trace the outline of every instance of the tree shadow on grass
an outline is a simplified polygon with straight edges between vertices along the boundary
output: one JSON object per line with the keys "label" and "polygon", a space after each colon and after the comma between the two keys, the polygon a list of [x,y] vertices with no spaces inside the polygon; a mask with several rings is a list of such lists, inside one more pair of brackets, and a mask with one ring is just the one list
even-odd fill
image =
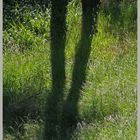
{"label": "tree shadow on grass", "polygon": [[69,94],[65,103],[64,102],[63,111],[63,123],[62,121],[63,135],[64,139],[71,139],[73,132],[76,127],[77,124],[80,120],[79,116],[78,105],[79,99],[81,95],[80,92],[85,82],[86,78],[86,69],[90,53],[91,49],[91,44],[93,36],[96,32],[97,14],[99,6],[99,1],[97,0],[96,1],[90,0],[82,0],[82,21],[81,38],[79,42],[78,41],[77,49],[75,55],[75,59],[73,71],[72,75],[72,79],[71,88]]}
{"label": "tree shadow on grass", "polygon": [[52,0],[51,15],[51,56],[52,80],[52,89],[50,94],[47,99],[46,106],[46,111],[45,115],[46,119],[45,120],[45,124],[44,139],[47,140],[56,140],[60,139],[61,140],[60,135],[61,128],[60,127],[62,115],[62,107],[64,90],[65,78],[65,54],[64,56],[66,37],[66,21],[67,7],[68,1],[66,0]]}
{"label": "tree shadow on grass", "polygon": [[76,52],[73,72],[72,77],[72,82],[70,92],[66,100],[66,102],[63,101],[65,81],[65,54],[64,56],[66,37],[66,17],[68,1],[67,0],[63,0],[55,1],[57,0],[52,0],[51,24],[51,53],[52,75],[52,91],[47,99],[46,105],[45,122],[44,140],[69,140],[72,138],[73,132],[76,127],[77,123],[79,120],[78,107],[78,103],[80,95],[80,90],[81,90],[86,78],[86,70],[88,59],[90,54],[92,38],[96,31],[97,13],[99,1],[97,0],[96,1],[90,0],[82,0],[82,13],[83,11],[82,20],[82,25],[81,38],[78,44]]}

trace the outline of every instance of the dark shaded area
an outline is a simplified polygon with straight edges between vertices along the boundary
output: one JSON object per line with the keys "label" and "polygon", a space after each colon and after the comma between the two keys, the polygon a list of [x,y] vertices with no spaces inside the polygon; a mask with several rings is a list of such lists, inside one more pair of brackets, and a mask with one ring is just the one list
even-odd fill
{"label": "dark shaded area", "polygon": [[[46,8],[50,8],[50,0],[4,0],[3,3],[3,28],[6,29],[9,24],[9,23],[13,21],[17,23],[24,22],[22,15],[25,11],[25,9],[29,9],[33,10],[40,9],[44,11],[45,13]],[[21,15],[19,14],[20,12],[21,14]]]}
{"label": "dark shaded area", "polygon": [[101,10],[104,15],[108,18],[109,18],[109,20],[113,30],[116,30],[117,27],[117,31],[119,29],[125,28],[129,30],[134,30],[134,31],[136,30],[136,26],[135,26],[137,18],[137,13],[136,0],[129,0],[131,1],[123,0],[119,0],[113,1],[115,0],[110,0],[109,5],[107,6],[102,6]]}
{"label": "dark shaded area", "polygon": [[61,139],[59,134],[60,134],[61,129],[60,127],[62,115],[61,117],[63,98],[63,97],[65,78],[65,54],[64,56],[66,37],[66,21],[67,7],[68,1],[66,0],[52,0],[51,15],[51,54],[52,74],[52,91],[47,99],[45,119],[46,124],[45,125],[45,134],[44,139],[46,140],[50,140],[55,139],[53,140]]}
{"label": "dark shaded area", "polygon": [[[39,121],[40,117],[42,117],[43,113],[45,99],[43,100],[42,98],[47,96],[41,92],[41,89],[39,93],[32,93],[31,95],[27,95],[22,99],[21,99],[18,101],[11,102],[10,100],[6,100],[9,101],[6,105],[5,101],[6,99],[5,95],[4,97],[3,116],[4,131],[5,130],[12,134],[14,133],[18,133],[13,131],[18,131],[19,133],[24,134],[24,124],[30,120],[34,120]],[[46,88],[46,92],[49,93],[50,91],[49,92]],[[8,96],[7,98],[9,98]],[[19,137],[18,139],[20,139]],[[14,129],[11,129],[12,128]]]}
{"label": "dark shaded area", "polygon": [[121,0],[113,1],[115,0],[111,1],[110,1],[108,6],[106,6],[103,8],[103,12],[106,16],[110,15],[111,23],[112,24],[114,24],[118,22],[118,19],[122,20],[124,19],[120,19],[121,15],[121,7],[120,3],[121,5]]}
{"label": "dark shaded area", "polygon": [[4,0],[3,3],[6,4],[14,5],[14,3],[22,3],[27,4],[25,3],[29,4],[33,4],[31,5],[37,4],[44,5],[48,6],[47,5],[50,0]]}

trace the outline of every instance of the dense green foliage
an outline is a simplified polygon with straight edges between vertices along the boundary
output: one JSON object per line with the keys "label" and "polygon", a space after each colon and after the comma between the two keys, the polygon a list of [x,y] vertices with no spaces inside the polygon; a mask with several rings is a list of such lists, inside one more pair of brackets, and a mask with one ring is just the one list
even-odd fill
{"label": "dense green foliage", "polygon": [[[119,6],[114,5],[111,2],[109,8],[105,5],[101,5],[98,15],[97,33],[93,36],[90,55],[87,66],[86,73],[86,82],[83,86],[78,104],[80,121],[72,136],[72,139],[77,140],[102,140],[106,139],[113,140],[119,139],[136,140],[137,128],[136,122],[137,108],[136,83],[137,82],[136,75],[137,50],[136,31],[136,20],[137,16],[136,1],[128,2],[122,0]],[[4,5],[5,12],[4,13],[4,45],[3,49],[4,61],[3,78],[4,88],[4,140],[41,140],[44,132],[44,122],[45,118],[44,113],[46,106],[46,101],[51,93],[52,79],[51,72],[50,49],[50,9],[48,8],[44,10],[40,3],[28,3],[24,5],[17,1],[11,6],[10,1],[5,1],[6,5]],[[66,60],[65,64],[66,70],[66,77],[64,93],[64,101],[68,95],[71,84],[74,59],[76,47],[81,35],[81,2],[72,0],[68,3],[66,42],[65,53]]]}

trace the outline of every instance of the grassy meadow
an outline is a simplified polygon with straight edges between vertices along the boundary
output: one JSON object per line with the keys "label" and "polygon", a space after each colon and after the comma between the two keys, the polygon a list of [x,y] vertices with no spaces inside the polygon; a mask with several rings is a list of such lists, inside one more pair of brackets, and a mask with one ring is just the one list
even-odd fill
{"label": "grassy meadow", "polygon": [[[116,9],[112,6],[106,7],[105,5],[101,5],[98,15],[97,26],[97,32],[92,39],[90,56],[88,60],[86,71],[86,81],[80,91],[80,97],[78,102],[79,120],[76,129],[74,129],[70,140],[137,140],[137,66],[137,47],[136,18],[137,16],[136,1],[130,2],[123,1],[119,9]],[[52,83],[51,67],[50,34],[50,21],[51,17],[49,8],[44,10],[39,4],[33,5],[17,3],[11,9],[6,5],[4,5],[4,19],[3,39],[4,43],[3,50],[3,71],[4,123],[4,140],[42,140],[44,132],[45,111],[47,99],[51,93]],[[64,101],[66,100],[71,86],[73,66],[76,48],[81,35],[81,20],[82,16],[81,7],[81,3],[78,1],[71,0],[68,5],[68,10],[66,22],[67,26],[65,52],[65,70],[66,72],[64,92]],[[59,136],[59,129],[58,132],[58,140],[62,140]]]}

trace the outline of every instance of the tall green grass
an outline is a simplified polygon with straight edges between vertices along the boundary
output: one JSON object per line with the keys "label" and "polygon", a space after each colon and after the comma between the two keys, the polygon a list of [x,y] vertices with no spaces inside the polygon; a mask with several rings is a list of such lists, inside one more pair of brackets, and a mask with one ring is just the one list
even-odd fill
{"label": "tall green grass", "polygon": [[[97,140],[99,139],[104,140],[129,139],[127,140],[136,139],[136,135],[137,127],[136,122],[137,106],[136,83],[137,82],[136,75],[137,50],[136,33],[136,3],[122,3],[122,6],[120,10],[120,15],[116,19],[117,22],[112,21],[112,16],[113,8],[105,9],[101,7],[98,17],[98,22],[97,33],[93,38],[91,52],[87,68],[87,79],[85,84],[82,89],[81,93],[82,93],[78,104],[79,108],[81,122],[78,123],[72,138],[78,140]],[[50,46],[50,10],[43,11],[40,9],[24,8],[22,13],[18,10],[15,9],[17,13],[16,17],[12,19],[12,22],[6,24],[4,31],[4,63],[3,71],[4,95],[4,139],[7,140],[26,139],[35,140],[42,139],[44,114],[44,107],[46,99],[50,92],[52,83],[51,82]],[[71,1],[68,6],[67,25],[67,34],[65,55],[66,59],[66,80],[65,95],[66,97],[70,87],[73,67],[75,51],[78,42],[80,38],[81,22],[81,4]]]}

